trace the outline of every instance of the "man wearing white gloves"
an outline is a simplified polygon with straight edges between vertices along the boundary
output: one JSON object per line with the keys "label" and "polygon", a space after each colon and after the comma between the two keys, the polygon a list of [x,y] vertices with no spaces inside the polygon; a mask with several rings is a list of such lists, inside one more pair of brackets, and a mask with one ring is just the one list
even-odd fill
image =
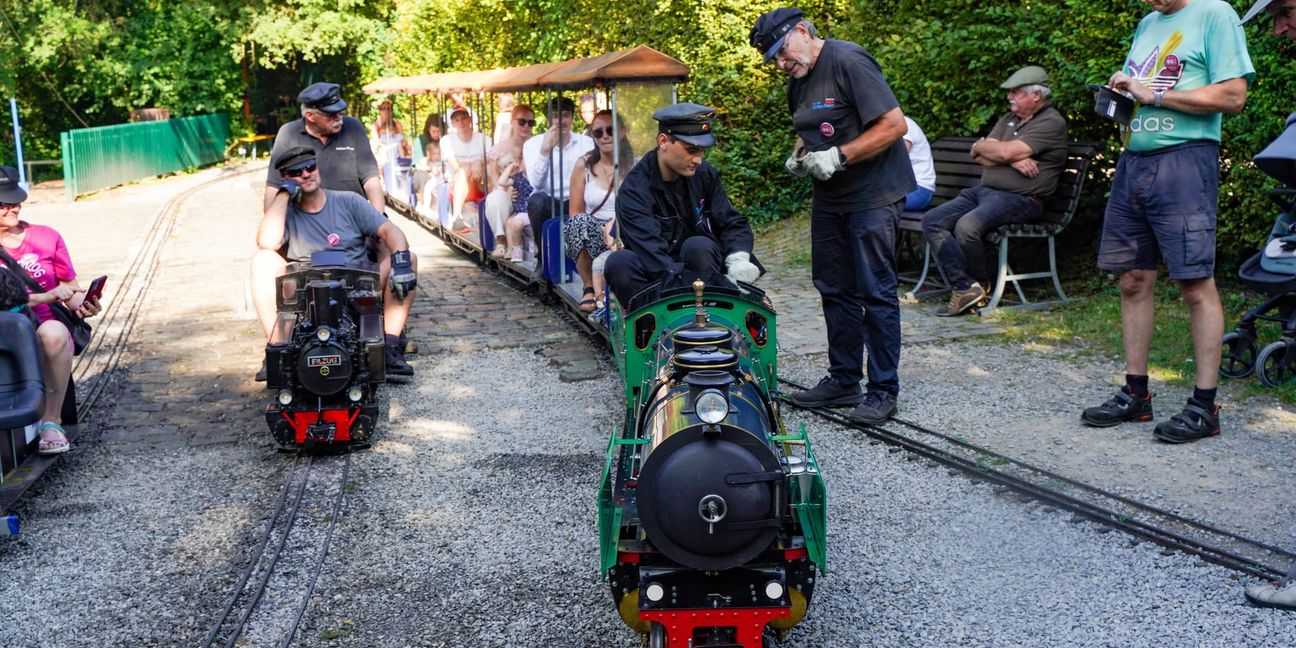
{"label": "man wearing white gloves", "polygon": [[653,114],[659,125],[656,148],[644,155],[630,172],[617,194],[616,217],[624,249],[609,255],[605,268],[605,278],[624,307],[642,289],[659,282],[663,288],[687,285],[698,279],[715,286],[732,286],[733,282],[753,283],[763,271],[752,254],[753,236],[749,223],[730,203],[714,167],[702,160],[705,151],[716,144],[710,123],[716,113],[712,108],[686,102],[662,108]]}
{"label": "man wearing white gloves", "polygon": [[[799,8],[780,8],[761,15],[750,32],[750,44],[788,76],[787,102],[798,141],[785,166],[792,175],[814,177],[811,230],[812,277],[822,299],[828,339],[829,373],[814,389],[788,394],[789,401],[806,406],[856,406],[849,418],[864,423],[881,423],[897,412],[900,319],[895,262],[897,228],[905,196],[917,186],[902,138],[907,129],[903,113],[876,60],[860,46],[846,41],[821,38]],[[868,390],[862,390],[864,350],[867,346]]]}

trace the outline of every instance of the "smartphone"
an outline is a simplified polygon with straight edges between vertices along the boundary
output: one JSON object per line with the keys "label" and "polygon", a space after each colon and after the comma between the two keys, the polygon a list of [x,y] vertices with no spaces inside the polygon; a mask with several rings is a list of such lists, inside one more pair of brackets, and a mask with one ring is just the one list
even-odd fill
{"label": "smartphone", "polygon": [[86,300],[99,299],[102,297],[103,290],[106,282],[107,276],[103,275],[91,281],[85,297]]}

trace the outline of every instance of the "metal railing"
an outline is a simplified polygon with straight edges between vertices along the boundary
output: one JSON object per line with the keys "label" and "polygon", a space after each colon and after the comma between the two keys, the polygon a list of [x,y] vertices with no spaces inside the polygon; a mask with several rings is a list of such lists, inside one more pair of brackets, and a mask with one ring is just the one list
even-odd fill
{"label": "metal railing", "polygon": [[63,168],[68,199],[73,200],[78,195],[139,179],[215,163],[223,159],[230,132],[228,114],[218,113],[160,121],[132,123],[67,131],[61,134]]}

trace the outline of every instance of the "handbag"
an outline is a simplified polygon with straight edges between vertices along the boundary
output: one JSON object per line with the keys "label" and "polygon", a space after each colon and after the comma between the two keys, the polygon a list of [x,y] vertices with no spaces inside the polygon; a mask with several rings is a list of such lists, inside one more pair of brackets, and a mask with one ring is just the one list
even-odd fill
{"label": "handbag", "polygon": [[[92,337],[92,326],[61,303],[53,303],[49,305],[52,315],[68,329],[74,345],[74,355],[80,355],[89,344]],[[0,248],[0,257],[10,269],[18,268],[23,271],[14,273],[20,276],[34,293],[42,293],[47,292],[37,281],[4,250]]]}

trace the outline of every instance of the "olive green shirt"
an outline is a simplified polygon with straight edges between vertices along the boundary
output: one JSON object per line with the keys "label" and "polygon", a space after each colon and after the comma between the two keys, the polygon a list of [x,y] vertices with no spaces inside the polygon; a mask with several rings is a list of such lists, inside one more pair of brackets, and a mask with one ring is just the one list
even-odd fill
{"label": "olive green shirt", "polygon": [[1005,114],[995,125],[988,137],[1005,142],[1020,140],[1026,143],[1032,150],[1031,157],[1037,162],[1039,173],[1035,178],[1028,178],[1008,164],[987,167],[983,170],[982,183],[986,187],[1030,196],[1047,197],[1054,192],[1067,160],[1066,120],[1051,104],[1047,104],[1023,124],[1021,117],[1012,112]]}

